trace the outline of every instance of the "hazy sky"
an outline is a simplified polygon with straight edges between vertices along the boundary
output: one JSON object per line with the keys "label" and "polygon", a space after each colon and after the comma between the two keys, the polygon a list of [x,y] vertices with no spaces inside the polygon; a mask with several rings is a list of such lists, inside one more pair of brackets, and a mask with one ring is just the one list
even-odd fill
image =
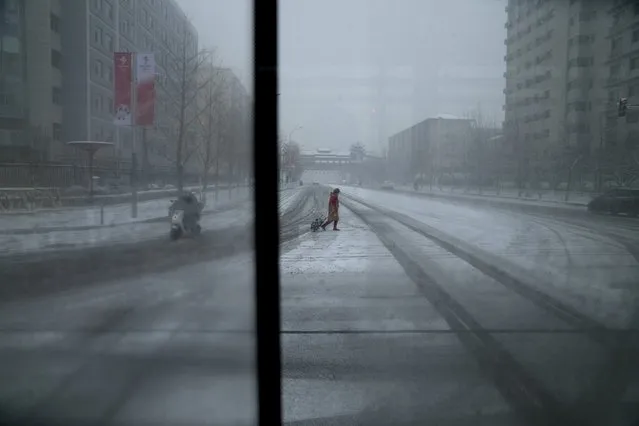
{"label": "hazy sky", "polygon": [[[380,151],[380,141],[385,142],[388,136],[430,116],[440,113],[463,115],[478,107],[500,123],[503,117],[502,113],[504,78],[505,0],[280,0],[280,130],[286,134],[298,126],[304,126],[292,137],[307,149],[322,147],[347,150],[351,143],[362,141],[372,150]],[[199,32],[201,46],[216,46],[223,63],[239,72],[242,80],[250,84],[251,77],[252,21],[250,0],[179,0],[180,4],[191,18]]]}

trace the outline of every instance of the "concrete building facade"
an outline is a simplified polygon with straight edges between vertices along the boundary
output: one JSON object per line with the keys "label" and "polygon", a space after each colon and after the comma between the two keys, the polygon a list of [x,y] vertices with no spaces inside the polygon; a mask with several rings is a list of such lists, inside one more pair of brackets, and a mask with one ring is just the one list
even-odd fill
{"label": "concrete building facade", "polygon": [[606,41],[609,45],[609,54],[607,58],[609,77],[604,87],[607,94],[606,113],[606,132],[603,138],[603,144],[607,150],[622,152],[636,152],[639,147],[639,110],[629,110],[625,118],[618,117],[617,110],[617,102],[620,97],[627,97],[630,104],[639,105],[639,3],[625,0],[618,0],[607,4],[609,18],[611,22],[607,30]]}
{"label": "concrete building facade", "polygon": [[639,59],[634,60],[639,54],[639,8],[631,1],[594,2],[586,0],[510,0],[507,7],[508,15],[507,55],[505,121],[506,137],[512,143],[519,143],[528,153],[530,158],[544,158],[544,154],[552,156],[562,150],[571,150],[588,156],[619,145],[630,146],[639,135],[639,113],[630,112],[626,121],[617,118],[617,102],[620,97],[629,97],[631,103],[639,101]]}
{"label": "concrete building facade", "polygon": [[552,147],[566,143],[565,139],[566,93],[565,89],[568,76],[567,45],[568,34],[569,6],[568,0],[509,0],[507,8],[507,37],[505,41],[507,47],[505,76],[506,80],[505,95],[505,118],[503,126],[507,140],[526,152],[528,158],[546,159],[552,155]]}
{"label": "concrete building facade", "polygon": [[62,138],[61,126],[62,116],[62,94],[61,12],[59,0],[0,0],[0,161],[30,161],[36,159],[48,159],[53,155]]}
{"label": "concrete building facade", "polygon": [[[166,149],[166,144],[157,140],[171,137],[159,124],[168,118],[176,116],[175,93],[171,93],[169,81],[175,80],[184,64],[184,55],[190,59],[196,56],[198,51],[198,41],[197,32],[174,0],[91,0],[65,5],[63,12],[62,44],[65,50],[63,65],[64,82],[63,89],[63,141],[92,140],[114,142],[114,148],[98,153],[102,156],[126,162],[130,159],[135,139],[136,151],[140,152],[141,128],[116,127],[113,123],[113,51],[154,53],[156,62],[156,126],[147,130],[147,138],[157,146]],[[162,152],[157,152],[158,160],[163,157]],[[154,149],[148,154],[153,157]]]}
{"label": "concrete building facade", "polygon": [[388,151],[388,175],[394,181],[400,183],[412,183],[417,175],[438,177],[444,174],[453,174],[463,171],[468,151],[468,144],[472,142],[473,119],[468,119],[439,116],[435,118],[429,118],[397,133],[389,138]]}

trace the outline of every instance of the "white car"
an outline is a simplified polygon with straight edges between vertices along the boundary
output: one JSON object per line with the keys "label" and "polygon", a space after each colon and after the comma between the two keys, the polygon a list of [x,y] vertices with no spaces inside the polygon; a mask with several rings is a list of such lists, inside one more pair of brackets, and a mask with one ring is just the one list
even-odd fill
{"label": "white car", "polygon": [[381,186],[381,189],[391,190],[394,189],[394,186],[392,182],[388,181],[384,181]]}

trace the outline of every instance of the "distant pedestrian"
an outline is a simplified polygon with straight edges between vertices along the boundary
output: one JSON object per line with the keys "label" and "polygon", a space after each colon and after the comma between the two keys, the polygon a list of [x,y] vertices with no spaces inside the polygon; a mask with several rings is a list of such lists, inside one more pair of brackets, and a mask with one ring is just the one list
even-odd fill
{"label": "distant pedestrian", "polygon": [[328,208],[328,216],[326,222],[321,226],[324,231],[326,228],[332,221],[334,231],[340,231],[337,227],[339,219],[339,195],[340,191],[338,187],[332,191],[329,197]]}

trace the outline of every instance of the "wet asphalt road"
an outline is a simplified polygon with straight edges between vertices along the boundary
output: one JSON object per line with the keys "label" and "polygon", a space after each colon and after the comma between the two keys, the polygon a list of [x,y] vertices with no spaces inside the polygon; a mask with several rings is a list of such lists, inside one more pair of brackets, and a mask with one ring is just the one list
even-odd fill
{"label": "wet asphalt road", "polygon": [[[411,198],[391,198],[374,191],[349,194],[346,189],[339,232],[306,233],[282,246],[283,401],[287,425],[517,425],[536,420],[538,424],[594,424],[627,425],[638,412],[639,374],[613,343],[578,325],[579,316],[558,316],[551,306],[564,306],[567,313],[579,312],[604,327],[627,330],[633,326],[639,271],[631,250],[634,224],[619,226],[605,220],[578,224],[558,217],[538,216]],[[254,424],[255,411],[253,346],[252,257],[247,250],[158,272],[149,271],[92,286],[18,300],[0,305],[0,405],[21,420],[38,419],[54,424]],[[465,261],[417,231],[427,232],[430,225],[446,236],[463,240],[465,253],[474,255]],[[516,286],[532,285],[560,305],[531,296]],[[502,275],[486,270],[478,260],[499,263]],[[389,208],[400,216],[391,217],[374,206]],[[506,287],[503,274],[520,278]],[[624,235],[627,246],[613,236]]]}

